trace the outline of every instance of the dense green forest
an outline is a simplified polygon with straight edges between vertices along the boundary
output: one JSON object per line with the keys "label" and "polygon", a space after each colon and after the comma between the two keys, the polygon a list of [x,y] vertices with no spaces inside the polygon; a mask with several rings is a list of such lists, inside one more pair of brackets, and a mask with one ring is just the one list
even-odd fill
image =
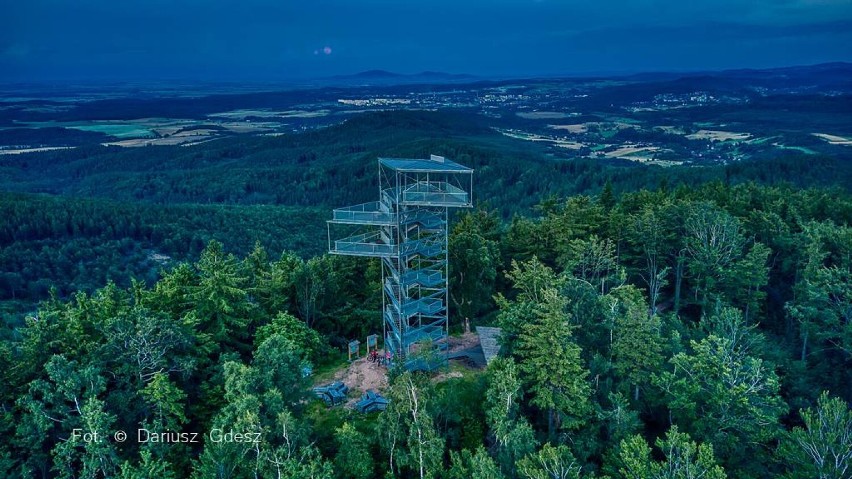
{"label": "dense green forest", "polygon": [[442,154],[477,170],[476,197],[490,203],[507,218],[514,213],[526,213],[544,196],[599,192],[608,179],[617,192],[659,187],[663,183],[695,185],[714,180],[730,183],[753,181],[764,183],[788,182],[800,186],[852,184],[852,168],[846,158],[806,155],[794,152],[771,158],[772,166],[761,160],[702,167],[665,168],[643,166],[621,159],[577,159],[563,162],[545,155],[543,147],[506,137],[492,130],[482,116],[461,112],[429,112],[399,111],[363,114],[341,124],[308,132],[270,137],[247,136],[217,140],[192,146],[151,146],[140,148],[96,145],[24,155],[0,155],[0,187],[5,191],[44,193],[169,204],[180,203],[255,204],[314,206],[351,204],[372,200],[375,191],[376,157],[426,157],[430,154]]}
{"label": "dense green forest", "polygon": [[[615,478],[849,478],[852,473],[852,200],[852,166],[843,158],[796,154],[704,167],[649,167],[618,160],[556,159],[535,145],[506,138],[465,112],[385,112],[362,115],[330,128],[281,136],[228,138],[192,146],[125,148],[94,145],[0,158],[0,477],[145,478],[151,477],[340,479],[393,478],[476,479]],[[325,224],[331,208],[374,199],[377,156],[422,157],[440,153],[476,169],[474,196],[478,209],[456,215],[449,241],[451,330],[461,334],[466,324],[502,327],[501,356],[484,370],[458,364],[432,375],[390,370],[389,410],[364,416],[342,406],[328,409],[309,390],[343,367],[347,341],[381,331],[381,271],[378,262],[326,255]],[[248,442],[218,441],[214,431],[242,433]],[[137,429],[175,434],[139,442]],[[126,443],[113,439],[119,429],[130,434]]]}
{"label": "dense green forest", "polygon": [[492,208],[503,221],[531,214],[544,198],[599,193],[609,183],[614,193],[703,184],[714,180],[730,185],[753,181],[764,185],[789,184],[798,187],[852,185],[852,164],[846,159],[789,152],[786,156],[702,167],[648,167],[622,160],[554,159],[537,145],[505,137],[491,129],[481,116],[462,112],[395,111],[365,114],[326,129],[272,137],[250,136],[222,139],[192,146],[154,146],[139,148],[94,145],[22,155],[0,155],[0,192],[0,226],[0,301],[17,321],[39,301],[47,299],[50,286],[56,286],[60,298],[68,298],[73,291],[91,292],[111,280],[125,289],[133,277],[153,286],[161,269],[182,261],[196,261],[208,240],[219,240],[229,252],[245,257],[258,242],[270,252],[292,251],[306,259],[325,251],[324,217],[331,208],[370,201],[375,197],[376,156],[426,157],[431,153],[442,154],[476,169],[475,201]]}
{"label": "dense green forest", "polygon": [[126,286],[132,277],[153,285],[162,269],[182,260],[197,259],[207,242],[213,239],[227,241],[230,250],[247,255],[258,241],[274,251],[294,250],[311,257],[325,251],[324,241],[326,210],[306,207],[241,206],[194,204],[160,205],[13,193],[0,193],[0,258],[0,300],[33,301],[47,298],[52,285],[63,298],[78,290],[92,291],[112,280]]}
{"label": "dense green forest", "polygon": [[[380,270],[377,263],[336,256],[296,254],[302,221],[316,220],[311,211],[301,218],[256,205],[258,216],[268,216],[271,247],[248,246],[238,230],[263,223],[250,217],[226,234],[236,245],[207,241],[195,260],[166,264],[160,276],[63,296],[55,291],[20,328],[4,330],[0,351],[0,473],[3,477],[242,478],[553,478],[848,478],[852,467],[852,199],[846,190],[742,182],[749,165],[682,174],[685,179],[629,190],[649,172],[631,168],[629,181],[619,184],[618,173],[604,174],[595,195],[577,195],[549,189],[527,191],[517,178],[497,194],[489,193],[488,166],[474,163],[488,206],[457,216],[450,237],[452,330],[461,332],[463,320],[502,327],[501,356],[483,371],[452,365],[454,374],[430,375],[391,370],[387,411],[366,415],[309,399],[310,377],[302,377],[303,366],[312,365],[317,376],[341,366],[344,342],[380,329]],[[40,196],[12,195],[2,202],[29,228],[2,227],[3,241],[32,241],[54,234],[92,247],[127,236],[146,239],[168,254],[195,251],[215,230],[214,217],[230,226],[239,214],[222,207],[176,206],[159,211],[117,202],[58,201]],[[196,443],[136,441],[138,430],[200,433]],[[217,433],[243,432],[247,442],[219,441]],[[164,238],[188,231],[178,246],[166,247]],[[113,440],[116,430],[132,432],[127,443]],[[84,209],[92,223],[76,220],[75,208]],[[101,440],[84,440],[74,429],[97,434]],[[126,255],[145,255],[140,246],[127,246]],[[155,222],[153,214],[173,214],[171,221]],[[44,262],[71,268],[55,257]],[[109,219],[115,210],[131,219]]]}

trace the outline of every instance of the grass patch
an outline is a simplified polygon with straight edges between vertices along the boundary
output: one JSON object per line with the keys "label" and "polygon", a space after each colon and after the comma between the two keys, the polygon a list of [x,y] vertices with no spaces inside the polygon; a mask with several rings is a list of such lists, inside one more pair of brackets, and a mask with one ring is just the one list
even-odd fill
{"label": "grass patch", "polygon": [[328,358],[327,361],[315,367],[311,376],[314,384],[321,384],[329,382],[333,379],[335,373],[348,367],[349,363],[346,355],[334,349]]}

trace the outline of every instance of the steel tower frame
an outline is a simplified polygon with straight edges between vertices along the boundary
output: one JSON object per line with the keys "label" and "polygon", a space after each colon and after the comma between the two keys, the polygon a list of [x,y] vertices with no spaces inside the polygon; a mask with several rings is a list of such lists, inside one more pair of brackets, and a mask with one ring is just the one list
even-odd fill
{"label": "steel tower frame", "polygon": [[[430,370],[447,362],[448,305],[448,238],[447,231],[449,208],[472,207],[473,183],[473,169],[433,154],[429,159],[379,158],[379,201],[371,202],[333,210],[333,219],[328,221],[328,240],[330,254],[381,258],[382,264],[383,316],[385,348],[390,351],[395,361],[401,361],[410,370]],[[360,230],[341,239],[332,239],[337,224]]]}

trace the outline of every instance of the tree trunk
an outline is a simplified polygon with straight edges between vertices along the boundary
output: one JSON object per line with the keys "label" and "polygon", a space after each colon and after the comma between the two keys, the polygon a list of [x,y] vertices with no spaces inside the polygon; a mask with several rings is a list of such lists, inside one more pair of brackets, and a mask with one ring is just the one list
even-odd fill
{"label": "tree trunk", "polygon": [[801,361],[805,361],[806,359],[807,353],[808,337],[808,333],[809,333],[807,328],[802,328],[804,329],[804,333],[801,352]]}
{"label": "tree trunk", "polygon": [[683,277],[683,271],[684,263],[682,255],[679,255],[676,260],[675,276],[675,280],[674,305],[673,307],[675,315],[679,314],[681,294],[681,288]]}
{"label": "tree trunk", "polygon": [[647,282],[649,289],[650,311],[650,316],[656,315],[657,305],[657,300],[659,293],[659,281],[658,274],[657,259],[655,255],[651,255],[646,252],[646,269],[648,273],[648,278]]}
{"label": "tree trunk", "polygon": [[636,386],[635,384],[634,397],[634,401],[638,401],[639,399],[640,393],[640,389],[638,383]]}
{"label": "tree trunk", "polygon": [[552,440],[554,436],[554,410],[549,408],[548,413],[548,438]]}

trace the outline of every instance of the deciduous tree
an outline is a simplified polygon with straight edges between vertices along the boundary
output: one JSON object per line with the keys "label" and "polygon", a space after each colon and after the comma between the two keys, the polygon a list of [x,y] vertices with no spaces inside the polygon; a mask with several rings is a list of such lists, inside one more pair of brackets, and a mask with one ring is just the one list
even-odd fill
{"label": "deciduous tree", "polygon": [[710,442],[718,452],[731,461],[742,465],[743,461],[753,461],[756,456],[749,456],[749,451],[754,452],[754,448],[775,438],[779,432],[778,419],[787,407],[778,395],[779,383],[777,376],[761,359],[749,355],[740,334],[734,338],[711,334],[701,341],[691,341],[692,352],[677,353],[670,361],[674,370],[655,376],[654,382],[666,392],[675,422],[688,427],[690,433],[702,442]]}
{"label": "deciduous tree", "polygon": [[696,444],[687,434],[678,432],[677,426],[673,426],[668,432],[665,438],[661,438],[656,441],[656,445],[664,457],[664,461],[657,461],[653,459],[651,449],[643,438],[637,435],[620,443],[618,460],[620,477],[628,479],[725,479],[727,475],[722,467],[718,465],[714,457],[712,445],[704,444]]}
{"label": "deciduous tree", "polygon": [[464,449],[460,452],[450,451],[451,465],[446,475],[446,479],[505,479],[498,466],[482,447],[480,447],[472,454],[469,449]]}
{"label": "deciduous tree", "polygon": [[444,443],[438,433],[429,410],[429,385],[413,373],[406,371],[394,378],[388,392],[389,406],[380,416],[379,428],[382,432],[381,443],[388,456],[388,472],[398,475],[407,470],[412,475],[421,479],[429,479],[437,477],[442,469],[442,461],[444,450]]}
{"label": "deciduous tree", "polygon": [[846,479],[852,474],[852,414],[847,403],[839,398],[829,396],[827,392],[823,392],[820,396],[816,407],[799,411],[805,427],[795,427],[785,438],[780,449],[781,459],[791,464],[790,478]]}
{"label": "deciduous tree", "polygon": [[526,419],[520,414],[519,407],[523,398],[523,392],[517,365],[511,357],[499,357],[494,359],[488,367],[488,387],[485,399],[485,413],[491,435],[493,439],[496,456],[502,468],[510,477],[514,476],[515,466],[518,460],[535,450],[536,444],[534,431]]}
{"label": "deciduous tree", "polygon": [[337,446],[337,452],[334,461],[337,477],[344,479],[368,479],[373,476],[374,465],[370,453],[369,444],[364,435],[347,422],[335,430],[335,439]]}
{"label": "deciduous tree", "polygon": [[525,479],[581,479],[581,466],[576,460],[567,446],[563,445],[553,446],[549,443],[545,443],[540,450],[521,459],[518,464],[518,470],[519,476]]}

